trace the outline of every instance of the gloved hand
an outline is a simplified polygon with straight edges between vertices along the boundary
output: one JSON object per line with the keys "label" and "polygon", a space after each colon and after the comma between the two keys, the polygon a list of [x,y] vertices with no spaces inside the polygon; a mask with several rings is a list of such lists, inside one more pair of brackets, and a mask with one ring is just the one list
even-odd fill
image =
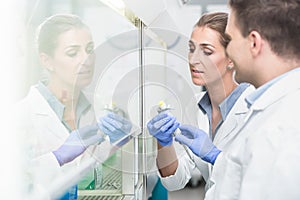
{"label": "gloved hand", "polygon": [[126,135],[130,133],[132,126],[131,122],[125,118],[119,115],[112,112],[110,112],[105,116],[99,119],[98,126],[100,130],[104,133],[109,136],[111,144],[112,143],[113,143],[124,137]]}
{"label": "gloved hand", "polygon": [[167,113],[162,112],[156,116],[147,123],[147,127],[149,131],[149,133],[157,139],[160,145],[165,146],[169,146],[172,144],[173,140],[173,135],[172,135],[179,126],[180,124],[177,122],[175,117],[167,114]]}
{"label": "gloved hand", "polygon": [[217,157],[221,151],[213,144],[211,140],[206,133],[202,130],[192,126],[188,125],[183,125],[178,128],[181,130],[181,134],[177,134],[175,137],[175,140],[189,147],[194,154],[195,154],[205,161],[214,164],[215,161]]}
{"label": "gloved hand", "polygon": [[104,141],[104,139],[101,135],[97,134],[98,128],[99,127],[95,124],[96,125],[91,125],[72,131],[69,136],[65,141],[57,150],[53,151],[53,153],[56,157],[60,165],[61,166],[73,160],[80,155],[86,150],[88,146]]}

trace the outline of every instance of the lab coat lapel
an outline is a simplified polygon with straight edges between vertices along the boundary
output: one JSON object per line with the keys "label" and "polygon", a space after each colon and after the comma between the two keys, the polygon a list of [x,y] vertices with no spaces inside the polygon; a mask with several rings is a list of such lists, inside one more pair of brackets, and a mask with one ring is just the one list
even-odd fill
{"label": "lab coat lapel", "polygon": [[214,144],[218,146],[222,149],[222,147],[228,143],[227,141],[231,139],[229,138],[235,137],[236,134],[238,134],[238,132],[242,126],[243,124],[243,119],[244,119],[247,112],[246,110],[244,111],[235,112],[233,116],[229,117],[226,121],[225,124],[222,125],[216,136],[214,140]]}
{"label": "lab coat lapel", "polygon": [[220,128],[217,133],[214,139],[214,144],[219,146],[223,139],[224,140],[232,131],[233,130],[234,130],[238,124],[237,121],[236,117],[239,117],[237,116],[233,117],[231,117],[226,120]]}
{"label": "lab coat lapel", "polygon": [[47,142],[56,144],[56,146],[60,146],[68,136],[69,132],[64,126],[48,103],[38,91],[36,88],[32,88],[30,92],[32,96],[31,100],[33,112],[33,114],[35,125],[40,132],[41,136],[44,137],[44,140],[50,140],[48,141],[44,141]]}
{"label": "lab coat lapel", "polygon": [[222,143],[227,144],[228,137],[235,137],[235,136],[238,132],[238,131],[242,126],[244,122],[244,119],[249,109],[247,108],[247,104],[245,100],[245,97],[251,93],[256,89],[252,86],[249,86],[242,94],[238,99],[229,113],[226,119],[223,123],[215,137],[214,142],[215,144],[221,146],[219,147],[223,147]]}

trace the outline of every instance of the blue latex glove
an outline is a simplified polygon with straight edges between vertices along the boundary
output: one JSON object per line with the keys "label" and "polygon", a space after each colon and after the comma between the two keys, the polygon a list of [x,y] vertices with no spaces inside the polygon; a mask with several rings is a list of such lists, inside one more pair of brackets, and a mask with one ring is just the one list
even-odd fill
{"label": "blue latex glove", "polygon": [[175,136],[175,140],[189,147],[194,154],[195,154],[205,161],[214,164],[215,161],[217,157],[221,151],[213,144],[211,140],[206,133],[202,130],[192,126],[188,125],[183,125],[178,128],[181,130],[181,134],[179,134]]}
{"label": "blue latex glove", "polygon": [[99,119],[98,126],[100,130],[104,133],[109,136],[111,144],[119,140],[130,133],[132,126],[131,122],[125,118],[112,112],[110,112],[105,116]]}
{"label": "blue latex glove", "polygon": [[88,146],[104,141],[104,139],[101,135],[97,134],[98,128],[99,127],[95,124],[96,125],[91,125],[72,131],[69,136],[66,140],[57,150],[53,151],[53,153],[56,157],[60,165],[61,166],[73,160],[80,155],[86,150]]}
{"label": "blue latex glove", "polygon": [[169,146],[172,144],[173,140],[173,135],[172,135],[179,126],[180,124],[177,122],[175,117],[167,114],[167,113],[162,112],[156,116],[147,123],[147,127],[149,131],[149,133],[157,139],[160,145],[165,146]]}

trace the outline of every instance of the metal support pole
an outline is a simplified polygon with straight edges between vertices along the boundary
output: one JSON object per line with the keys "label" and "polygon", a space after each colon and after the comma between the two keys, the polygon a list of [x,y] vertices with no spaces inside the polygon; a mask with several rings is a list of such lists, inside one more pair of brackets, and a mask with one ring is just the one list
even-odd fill
{"label": "metal support pole", "polygon": [[145,90],[144,86],[145,84],[145,75],[144,54],[144,26],[143,22],[139,19],[139,58],[140,72],[139,76],[140,90],[139,96],[140,104],[140,110],[141,116],[140,121],[141,133],[142,142],[141,140],[142,146],[142,164],[141,162],[142,168],[141,167],[142,171],[142,199],[145,200],[147,199],[146,189],[147,187],[147,153],[146,134],[145,129],[146,125],[145,118]]}

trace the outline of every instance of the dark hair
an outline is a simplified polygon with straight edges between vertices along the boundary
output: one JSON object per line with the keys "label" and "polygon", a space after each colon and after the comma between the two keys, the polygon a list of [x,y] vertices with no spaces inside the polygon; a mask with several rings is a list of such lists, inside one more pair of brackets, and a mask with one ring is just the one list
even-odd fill
{"label": "dark hair", "polygon": [[268,41],[270,45],[273,52],[280,56],[284,57],[295,56],[299,57],[300,45],[300,0],[233,0],[229,0],[229,5],[231,8],[235,17],[237,26],[240,30],[243,36],[245,37],[253,30],[258,31],[264,39]]}
{"label": "dark hair", "polygon": [[46,53],[50,55],[53,55],[54,49],[56,48],[59,35],[73,28],[87,28],[87,27],[81,20],[78,16],[69,14],[58,14],[52,16],[48,18],[42,23],[40,25],[37,30],[37,37],[36,39],[38,51],[41,53],[42,52]]}
{"label": "dark hair", "polygon": [[214,12],[212,13],[207,13],[201,16],[201,17],[197,23],[196,23],[195,27],[203,27],[205,26],[214,30],[218,32],[220,36],[220,42],[224,48],[226,48],[228,44],[229,40],[228,36],[225,33],[226,26],[227,24],[228,14],[223,12]]}

